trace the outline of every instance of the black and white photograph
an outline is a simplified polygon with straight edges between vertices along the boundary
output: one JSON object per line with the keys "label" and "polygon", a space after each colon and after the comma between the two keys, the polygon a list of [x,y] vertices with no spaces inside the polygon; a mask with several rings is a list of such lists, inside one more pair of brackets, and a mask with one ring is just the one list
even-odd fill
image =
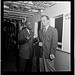
{"label": "black and white photograph", "polygon": [[70,72],[71,70],[71,1],[3,1],[2,12],[3,15],[1,15],[3,19],[2,18],[1,31],[1,54],[0,61],[2,61],[1,65],[2,65],[1,71],[2,73],[7,72],[62,72],[66,71]]}

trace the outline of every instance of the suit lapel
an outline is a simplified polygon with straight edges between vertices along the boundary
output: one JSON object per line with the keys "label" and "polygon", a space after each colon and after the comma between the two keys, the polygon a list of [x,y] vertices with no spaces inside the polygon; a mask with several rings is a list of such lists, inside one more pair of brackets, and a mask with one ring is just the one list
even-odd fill
{"label": "suit lapel", "polygon": [[44,34],[44,37],[46,37],[50,31],[51,30],[50,25],[47,30]]}
{"label": "suit lapel", "polygon": [[46,34],[48,34],[51,30],[51,26],[49,24],[48,30],[47,28]]}
{"label": "suit lapel", "polygon": [[45,33],[43,33],[43,29],[41,29],[39,33],[42,41],[44,41],[48,38],[47,37],[51,30],[51,29],[50,25]]}
{"label": "suit lapel", "polygon": [[44,36],[44,37],[43,41],[46,42],[46,40],[51,30],[51,27],[49,26]]}

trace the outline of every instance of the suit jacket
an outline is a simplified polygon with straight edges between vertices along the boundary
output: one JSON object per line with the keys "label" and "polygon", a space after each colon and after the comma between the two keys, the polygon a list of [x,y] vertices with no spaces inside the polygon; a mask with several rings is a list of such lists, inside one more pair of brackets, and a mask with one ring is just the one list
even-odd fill
{"label": "suit jacket", "polygon": [[[50,26],[49,26],[45,34],[44,34],[42,29],[40,30],[39,31],[40,40],[42,41],[43,45],[43,50],[42,57],[46,58],[47,59],[51,58],[50,57],[50,54],[54,54],[55,55],[57,44],[58,46],[58,34],[57,29]],[[41,50],[41,52],[42,52],[42,51]]]}
{"label": "suit jacket", "polygon": [[[19,48],[20,52],[19,50],[19,56],[25,59],[31,59],[33,56],[33,45],[32,47],[33,43],[33,33],[34,32],[30,31],[30,35],[26,29],[25,27],[24,29],[19,32],[18,37],[18,44],[20,45]],[[32,37],[28,40],[27,39],[27,35],[28,37]]]}

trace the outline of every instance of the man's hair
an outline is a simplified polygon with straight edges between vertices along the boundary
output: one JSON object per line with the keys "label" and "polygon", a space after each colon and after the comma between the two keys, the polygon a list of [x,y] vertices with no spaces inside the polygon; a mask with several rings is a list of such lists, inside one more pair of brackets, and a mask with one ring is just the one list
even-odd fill
{"label": "man's hair", "polygon": [[40,17],[46,17],[47,19],[48,21],[49,19],[50,18],[46,15],[43,15]]}

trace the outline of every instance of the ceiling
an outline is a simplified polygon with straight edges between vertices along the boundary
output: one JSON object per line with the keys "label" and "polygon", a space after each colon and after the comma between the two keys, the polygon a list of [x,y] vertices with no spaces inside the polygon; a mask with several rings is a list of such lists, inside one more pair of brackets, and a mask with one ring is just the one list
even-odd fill
{"label": "ceiling", "polygon": [[4,18],[18,19],[22,19],[22,18],[36,15],[38,12],[41,12],[49,7],[51,7],[57,3],[50,1],[4,1],[3,5],[4,11],[3,9],[4,13]]}

